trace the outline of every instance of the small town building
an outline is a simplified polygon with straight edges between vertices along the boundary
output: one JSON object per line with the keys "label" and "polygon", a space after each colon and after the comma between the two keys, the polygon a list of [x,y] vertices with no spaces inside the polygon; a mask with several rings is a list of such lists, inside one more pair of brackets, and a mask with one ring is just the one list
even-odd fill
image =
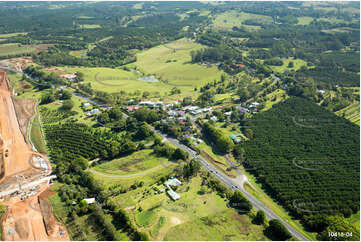
{"label": "small town building", "polygon": [[181,198],[180,195],[175,192],[171,189],[170,188],[167,192],[167,193],[171,198],[171,199],[175,201]]}
{"label": "small town building", "polygon": [[232,111],[227,111],[229,112],[225,112],[224,115],[226,116],[230,116],[232,113]]}
{"label": "small town building", "polygon": [[95,114],[100,112],[100,110],[98,109],[92,109],[92,110],[88,112],[88,116],[89,115]]}
{"label": "small town building", "polygon": [[180,181],[176,178],[170,178],[172,179],[168,179],[164,184],[166,187],[173,186],[178,186],[182,184],[181,181]]}
{"label": "small town building", "polygon": [[190,112],[192,115],[196,115],[202,113],[202,110],[193,110]]}
{"label": "small town building", "polygon": [[96,202],[95,198],[84,198],[86,199],[82,199],[88,203],[86,204],[94,204]]}
{"label": "small town building", "polygon": [[132,112],[138,110],[139,108],[139,106],[127,106],[126,109],[128,112]]}
{"label": "small town building", "polygon": [[76,75],[72,73],[71,74],[67,74],[61,75],[61,77],[66,79],[70,81],[73,81],[76,77]]}
{"label": "small town building", "polygon": [[247,108],[243,107],[240,105],[237,106],[237,107],[242,114],[244,114],[248,112],[249,110]]}
{"label": "small town building", "polygon": [[213,116],[209,119],[215,122],[219,121],[217,120],[219,119],[215,116]]}
{"label": "small town building", "polygon": [[153,107],[155,106],[155,103],[150,101],[143,101],[139,103],[140,106],[144,106]]}
{"label": "small town building", "polygon": [[84,103],[83,106],[84,107],[86,108],[90,106],[90,103]]}

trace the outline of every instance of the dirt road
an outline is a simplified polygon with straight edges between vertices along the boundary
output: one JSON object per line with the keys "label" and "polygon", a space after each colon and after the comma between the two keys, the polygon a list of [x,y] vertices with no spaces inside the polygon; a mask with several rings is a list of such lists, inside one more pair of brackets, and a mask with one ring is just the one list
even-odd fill
{"label": "dirt road", "polygon": [[7,177],[13,175],[17,173],[22,172],[31,168],[29,161],[33,153],[29,145],[25,141],[24,137],[20,129],[12,99],[12,94],[8,87],[6,80],[6,72],[0,69],[0,132],[3,145],[2,149],[3,153],[7,153],[7,155],[3,157],[4,167],[5,171],[5,175],[0,182]]}

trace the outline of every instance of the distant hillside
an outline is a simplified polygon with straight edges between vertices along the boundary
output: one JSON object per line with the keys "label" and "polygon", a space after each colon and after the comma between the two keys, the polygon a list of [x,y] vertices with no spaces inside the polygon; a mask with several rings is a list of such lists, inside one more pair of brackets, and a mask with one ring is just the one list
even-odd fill
{"label": "distant hillside", "polygon": [[267,191],[287,208],[299,216],[321,213],[332,214],[338,212],[345,214],[356,213],[359,208],[360,154],[359,150],[360,144],[359,127],[345,119],[341,118],[326,110],[304,99],[298,98],[291,98],[283,102],[274,105],[272,109],[258,114],[246,124],[253,130],[253,138],[245,146],[247,160],[245,164],[251,172],[254,172],[258,180],[265,185]]}

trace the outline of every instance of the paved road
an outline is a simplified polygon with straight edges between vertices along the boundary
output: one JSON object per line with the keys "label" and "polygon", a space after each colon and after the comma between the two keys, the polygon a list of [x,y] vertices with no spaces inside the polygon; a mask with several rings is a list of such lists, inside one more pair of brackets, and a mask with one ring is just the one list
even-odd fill
{"label": "paved road", "polygon": [[223,173],[217,168],[208,162],[206,159],[199,155],[193,150],[186,146],[182,144],[177,140],[166,135],[151,127],[154,132],[164,138],[169,142],[188,153],[193,158],[198,159],[203,166],[212,173],[215,177],[221,181],[227,186],[233,190],[240,190],[251,203],[256,210],[263,210],[265,213],[268,219],[276,219],[280,220],[293,236],[303,241],[309,241],[309,239],[307,238],[287,223],[277,215],[274,212],[259,201],[253,196],[245,190],[241,181],[237,179],[232,179]]}

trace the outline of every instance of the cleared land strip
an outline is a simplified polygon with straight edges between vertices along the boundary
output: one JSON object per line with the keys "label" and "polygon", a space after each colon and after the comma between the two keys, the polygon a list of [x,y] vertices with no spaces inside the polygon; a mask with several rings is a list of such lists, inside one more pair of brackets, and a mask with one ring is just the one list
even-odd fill
{"label": "cleared land strip", "polygon": [[167,167],[166,164],[166,162],[161,162],[163,163],[157,166],[142,172],[137,173],[133,174],[125,175],[117,175],[105,174],[101,172],[97,171],[93,170],[95,169],[90,169],[89,171],[95,174],[103,177],[112,178],[131,178],[145,175],[162,167]]}

